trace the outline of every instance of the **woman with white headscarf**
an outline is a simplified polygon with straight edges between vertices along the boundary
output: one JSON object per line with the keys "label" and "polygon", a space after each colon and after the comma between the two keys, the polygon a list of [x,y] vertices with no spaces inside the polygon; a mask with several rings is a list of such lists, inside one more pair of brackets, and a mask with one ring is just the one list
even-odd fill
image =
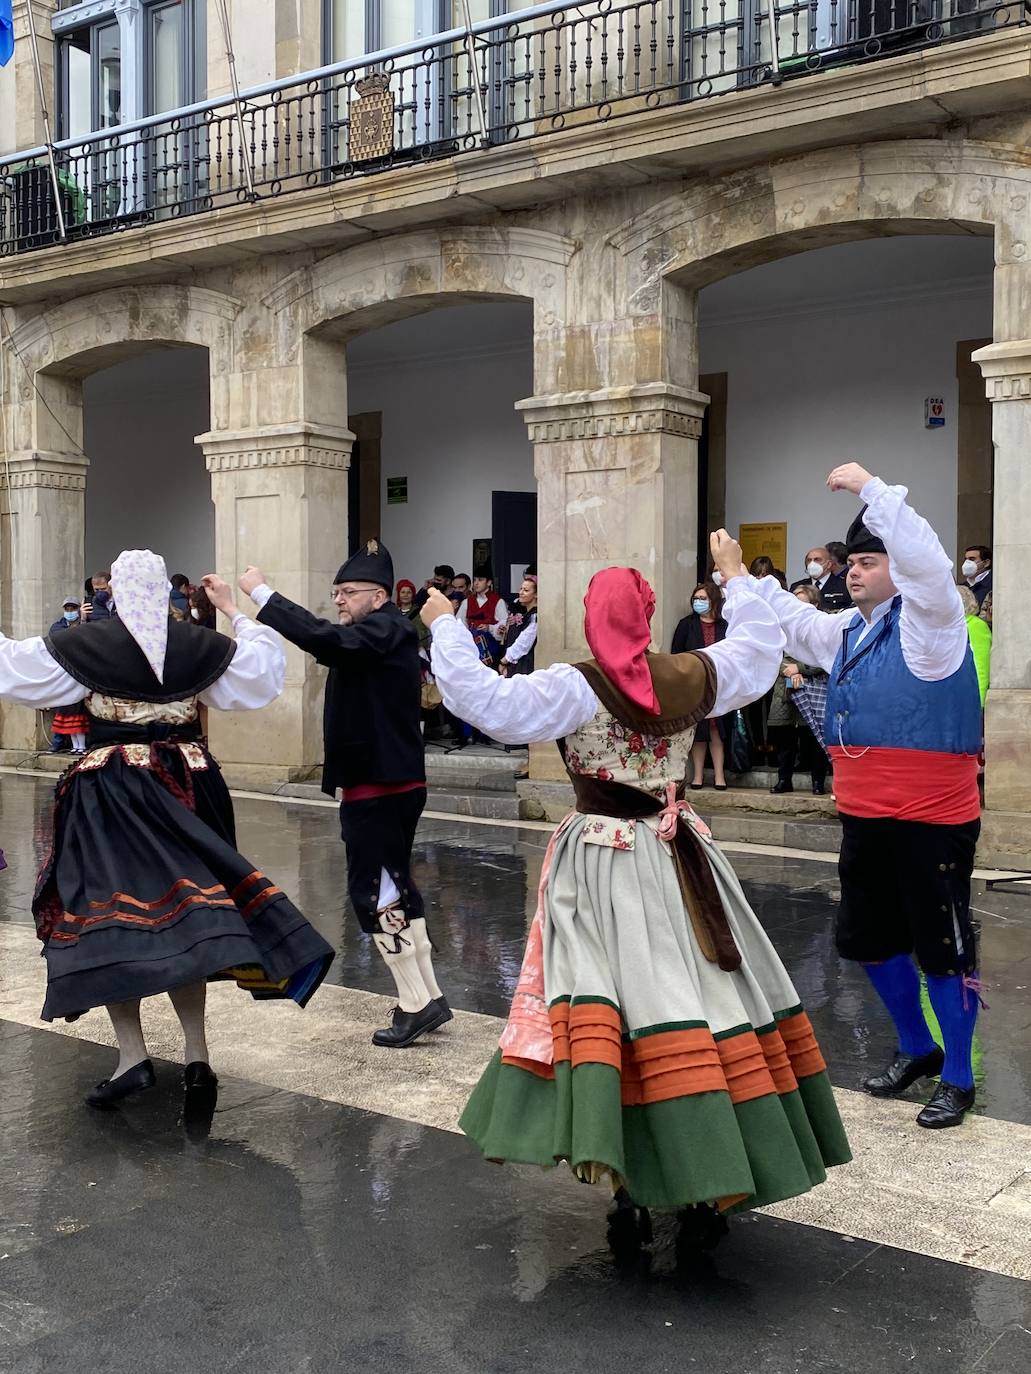
{"label": "woman with white headscarf", "polygon": [[237,611],[229,585],[213,574],[203,579],[210,599],[231,621],[236,639],[169,616],[169,584],[163,559],[147,550],[123,552],[111,570],[120,618],[85,625],[78,634],[12,641],[0,636],[0,696],[34,708],[82,702],[89,719],[88,751],[62,777],[56,789],[53,845],[39,876],[32,907],[47,963],[48,981],[42,1020],[74,1019],[92,1007],[107,1006],[119,1044],[116,1072],[86,1097],[90,1106],[109,1107],[156,1082],[140,1024],[139,998],[168,992],[185,1031],[186,1089],[212,1091],[217,1080],[209,1065],[204,1018],[206,980],[229,977],[256,997],[290,997],[303,1006],[321,982],[334,953],[276,885],[237,852],[232,800],[198,726],[198,709],[250,710],[270,704],[282,691],[286,661],[277,634]]}

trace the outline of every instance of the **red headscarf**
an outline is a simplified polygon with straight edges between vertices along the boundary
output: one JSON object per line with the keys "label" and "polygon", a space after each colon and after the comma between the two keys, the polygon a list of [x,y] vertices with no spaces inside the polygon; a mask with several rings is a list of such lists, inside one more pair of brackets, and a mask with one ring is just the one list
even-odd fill
{"label": "red headscarf", "polygon": [[614,567],[601,570],[591,579],[585,599],[585,635],[594,657],[611,682],[637,706],[656,716],[660,710],[646,659],[646,651],[650,643],[650,622],[656,605],[654,590],[636,569]]}
{"label": "red headscarf", "polygon": [[416,588],[414,583],[407,579],[401,579],[396,583],[395,594],[395,600],[396,604],[400,605],[399,596],[399,592],[402,587],[406,587],[410,589],[414,601],[416,593]]}

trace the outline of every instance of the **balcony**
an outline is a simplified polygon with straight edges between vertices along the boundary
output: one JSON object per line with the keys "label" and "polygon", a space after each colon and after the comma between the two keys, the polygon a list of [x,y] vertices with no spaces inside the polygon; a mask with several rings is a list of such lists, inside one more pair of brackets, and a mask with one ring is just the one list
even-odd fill
{"label": "balcony", "polygon": [[174,111],[73,141],[28,150],[0,161],[0,255],[27,253],[340,183],[625,119],[648,112],[721,100],[751,89],[781,90],[831,69],[845,70],[1031,25],[1031,0],[817,0],[780,4],[773,0],[594,0],[560,9],[553,3],[436,36],[430,45],[401,47]]}

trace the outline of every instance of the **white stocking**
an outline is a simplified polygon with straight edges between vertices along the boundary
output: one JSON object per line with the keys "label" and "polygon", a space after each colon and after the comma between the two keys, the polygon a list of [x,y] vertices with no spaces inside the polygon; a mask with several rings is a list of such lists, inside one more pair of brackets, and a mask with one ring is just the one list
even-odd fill
{"label": "white stocking", "polygon": [[206,983],[201,982],[170,990],[168,994],[183,1029],[185,1040],[184,1063],[189,1064],[197,1062],[209,1063],[209,1053],[206,1040],[205,1025]]}
{"label": "white stocking", "polygon": [[414,918],[410,921],[409,932],[414,941],[420,973],[431,998],[438,999],[443,995],[435,977],[432,959],[432,946],[428,933],[425,918]]}
{"label": "white stocking", "polygon": [[147,1058],[148,1054],[142,1030],[140,1018],[140,1001],[136,1000],[117,1004],[110,1004],[106,1007],[116,1035],[119,1052],[119,1060],[112,1078],[116,1078]]}
{"label": "white stocking", "polygon": [[403,929],[396,934],[374,933],[372,937],[393,977],[397,990],[398,1004],[402,1011],[412,1013],[423,1010],[432,999],[421,975],[416,948],[408,929]]}

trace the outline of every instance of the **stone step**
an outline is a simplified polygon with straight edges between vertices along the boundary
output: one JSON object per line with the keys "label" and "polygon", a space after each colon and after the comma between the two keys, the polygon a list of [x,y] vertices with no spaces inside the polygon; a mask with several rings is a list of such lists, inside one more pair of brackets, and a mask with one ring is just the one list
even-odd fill
{"label": "stone step", "polygon": [[462,816],[503,821],[520,819],[520,804],[514,790],[509,794],[490,791],[431,786],[427,793],[426,810]]}

